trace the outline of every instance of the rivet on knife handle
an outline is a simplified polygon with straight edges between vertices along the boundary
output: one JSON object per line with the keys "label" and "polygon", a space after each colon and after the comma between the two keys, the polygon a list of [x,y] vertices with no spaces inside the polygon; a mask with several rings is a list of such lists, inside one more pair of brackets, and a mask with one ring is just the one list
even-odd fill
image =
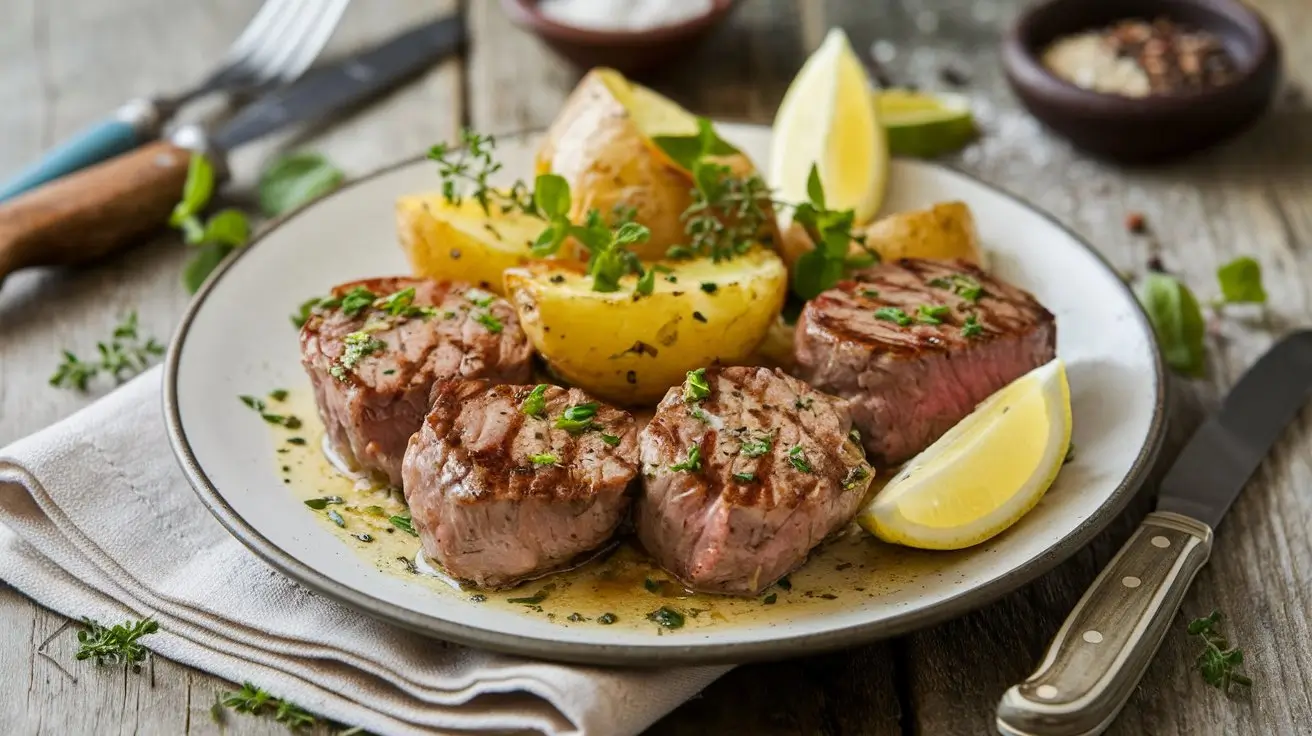
{"label": "rivet on knife handle", "polygon": [[42,265],[77,265],[95,260],[164,225],[183,191],[191,150],[167,141],[157,141],[115,158],[54,181],[0,204],[0,279],[20,268]]}
{"label": "rivet on knife handle", "polygon": [[1006,691],[997,710],[997,729],[1006,736],[1082,736],[1101,733],[1125,704],[1164,637],[1193,578],[1211,554],[1212,530],[1203,523],[1175,513],[1155,512],[1150,515],[1083,596],[1054,639],[1037,671],[1021,684]]}

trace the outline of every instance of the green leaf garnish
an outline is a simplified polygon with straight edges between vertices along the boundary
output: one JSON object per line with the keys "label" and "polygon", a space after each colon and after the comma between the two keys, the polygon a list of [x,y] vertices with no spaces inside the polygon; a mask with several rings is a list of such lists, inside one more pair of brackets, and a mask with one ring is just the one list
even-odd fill
{"label": "green leaf garnish", "polygon": [[881,307],[875,311],[874,315],[876,319],[892,322],[900,326],[906,326],[911,324],[912,320],[902,309],[893,307]]}
{"label": "green leaf garnish", "polygon": [[921,323],[933,325],[938,325],[942,324],[944,318],[949,314],[950,310],[949,306],[937,305],[920,305],[917,310],[916,320]]}
{"label": "green leaf garnish", "polygon": [[267,216],[276,216],[297,208],[336,189],[344,179],[344,173],[320,154],[303,152],[287,154],[277,159],[264,169],[258,183],[258,199],[260,208]]}
{"label": "green leaf garnish", "polygon": [[974,337],[981,335],[983,330],[975,314],[971,314],[966,317],[963,323],[961,330],[962,336],[967,338]]}
{"label": "green leaf garnish", "polygon": [[804,449],[799,445],[791,447],[788,453],[788,458],[791,465],[796,469],[804,473],[812,473],[812,468],[804,455]]}
{"label": "green leaf garnish", "polygon": [[710,392],[710,388],[705,375],[705,368],[699,368],[688,372],[687,371],[683,395],[684,402],[697,402],[703,400],[709,396]]}
{"label": "green leaf garnish", "polygon": [[503,323],[494,315],[489,312],[479,312],[474,315],[474,320],[486,328],[490,332],[494,334],[498,334],[502,332],[504,328]]}
{"label": "green leaf garnish", "polygon": [[1242,256],[1220,267],[1217,272],[1217,276],[1225,303],[1264,303],[1268,300],[1263,284],[1260,264],[1252,257]]}
{"label": "green leaf garnish", "polygon": [[129,665],[139,670],[138,664],[146,658],[149,650],[138,641],[141,637],[158,632],[159,626],[155,620],[148,618],[107,627],[89,618],[83,617],[86,628],[77,632],[79,648],[74,657],[80,661],[90,659],[97,665]]}
{"label": "green leaf garnish", "polygon": [[596,401],[582,404],[569,406],[554,423],[555,428],[563,429],[572,434],[578,434],[593,428],[592,420],[595,416],[599,405]]}
{"label": "green leaf garnish", "polygon": [[164,354],[164,346],[152,337],[142,341],[138,333],[139,328],[137,313],[131,310],[116,326],[109,341],[97,343],[98,362],[83,361],[69,350],[60,351],[63,359],[48,381],[51,386],[86,391],[92,378],[103,373],[118,382],[147,368],[151,359]]}
{"label": "green leaf garnish", "polygon": [[545,409],[546,405],[545,394],[548,388],[548,384],[537,384],[529,393],[520,404],[520,410],[523,414],[534,417],[541,418],[545,415]]}
{"label": "green leaf garnish", "polygon": [[647,619],[666,629],[678,629],[685,625],[685,618],[683,614],[678,611],[668,607],[662,607],[647,614]]}
{"label": "green leaf garnish", "polygon": [[395,527],[413,536],[418,536],[418,532],[414,528],[411,515],[407,514],[403,515],[394,515],[389,517],[389,522]]}
{"label": "green leaf garnish", "polygon": [[226,692],[219,696],[219,704],[240,713],[245,713],[257,716],[272,714],[275,721],[284,725],[294,731],[315,727],[318,723],[317,719],[299,706],[289,701],[278,699],[249,682],[244,682],[240,691]]}
{"label": "green leaf garnish", "polygon": [[528,455],[530,462],[534,465],[554,465],[558,463],[559,459],[556,455],[549,453],[537,453]]}
{"label": "green leaf garnish", "polygon": [[357,285],[340,299],[340,305],[344,314],[349,317],[357,317],[374,303],[379,297],[367,288]]}
{"label": "green leaf garnish", "polygon": [[1226,638],[1220,632],[1218,628],[1223,618],[1220,612],[1214,610],[1209,616],[1193,620],[1188,626],[1187,631],[1192,636],[1198,636],[1203,642],[1204,648],[1196,660],[1196,666],[1206,683],[1221,690],[1227,696],[1231,695],[1235,687],[1251,687],[1252,679],[1236,671],[1244,662],[1243,651],[1236,647],[1231,647]]}
{"label": "green leaf garnish", "polygon": [[1150,272],[1145,278],[1139,290],[1139,298],[1152,325],[1166,363],[1174,370],[1184,375],[1196,377],[1202,375],[1205,364],[1205,325],[1201,311],[1194,295],[1182,282],[1164,273]]}
{"label": "green leaf garnish", "polygon": [[621,438],[617,436],[603,433],[601,436],[602,441],[609,446],[614,447],[619,445],[621,441]]}
{"label": "green leaf garnish", "polygon": [[761,456],[767,453],[772,449],[773,441],[773,435],[768,433],[762,435],[756,439],[745,439],[740,442],[740,452],[744,457],[753,458]]}
{"label": "green leaf garnish", "polygon": [[701,468],[701,454],[699,446],[693,445],[688,450],[686,461],[671,466],[670,470],[674,472],[698,472]]}
{"label": "green leaf garnish", "polygon": [[753,482],[757,479],[755,473],[749,472],[736,472],[731,475],[737,480],[744,482]]}

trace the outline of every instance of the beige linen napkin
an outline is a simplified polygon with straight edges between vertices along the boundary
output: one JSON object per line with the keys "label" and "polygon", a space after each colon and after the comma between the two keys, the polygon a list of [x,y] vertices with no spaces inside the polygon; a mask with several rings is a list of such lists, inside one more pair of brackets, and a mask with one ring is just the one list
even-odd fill
{"label": "beige linen napkin", "polygon": [[108,624],[152,615],[159,621],[160,632],[141,640],[158,654],[237,682],[248,680],[319,715],[378,734],[520,732],[611,736],[638,733],[726,671],[726,666],[650,671],[563,666],[475,650],[433,640],[386,624],[306,590],[266,565],[226,532],[205,509],[178,469],[166,439],[160,399],[161,370],[157,367],[79,413],[0,451],[0,577],[39,603],[74,618],[89,617]]}

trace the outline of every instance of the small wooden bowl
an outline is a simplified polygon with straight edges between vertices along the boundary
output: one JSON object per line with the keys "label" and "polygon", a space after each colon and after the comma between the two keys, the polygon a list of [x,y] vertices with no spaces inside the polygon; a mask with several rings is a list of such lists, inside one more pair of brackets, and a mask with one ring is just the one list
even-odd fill
{"label": "small wooden bowl", "polygon": [[538,8],[538,0],[501,0],[502,7],[513,22],[535,34],[556,52],[584,70],[599,66],[613,68],[628,76],[640,75],[685,56],[718,25],[727,19],[740,0],[713,0],[712,8],[708,13],[676,24],[640,31],[620,31],[596,30],[565,25],[545,17]]}
{"label": "small wooden bowl", "polygon": [[[1003,66],[1011,87],[1031,114],[1081,149],[1097,156],[1128,163],[1145,163],[1179,157],[1207,147],[1239,132],[1266,110],[1276,89],[1280,68],[1280,46],[1259,14],[1234,0],[1051,0],[1026,11],[1007,34],[1002,50]],[[1150,21],[1162,17],[1211,32],[1219,38],[1238,66],[1237,78],[1224,85],[1198,92],[1133,98],[1087,90],[1061,79],[1043,65],[1040,57],[1049,44],[1066,35],[1102,28],[1129,17]]]}

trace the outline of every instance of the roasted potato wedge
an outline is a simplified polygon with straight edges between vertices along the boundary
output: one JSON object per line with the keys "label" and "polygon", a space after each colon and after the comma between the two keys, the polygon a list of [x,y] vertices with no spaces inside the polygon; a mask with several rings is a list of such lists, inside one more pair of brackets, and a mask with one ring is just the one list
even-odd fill
{"label": "roasted potato wedge", "polygon": [[[570,184],[572,199],[571,219],[580,222],[591,208],[609,216],[618,204],[636,209],[635,220],[651,230],[649,242],[631,248],[642,260],[662,259],[670,246],[686,242],[682,214],[692,201],[693,177],[653,143],[652,136],[696,133],[696,118],[672,101],[648,89],[632,83],[614,70],[601,68],[590,71],[578,84],[545,135],[536,158],[536,173],[558,173]],[[739,175],[756,170],[744,155],[723,157],[719,160]]]}
{"label": "roasted potato wedge", "polygon": [[[930,208],[896,213],[880,218],[858,230],[866,235],[866,243],[886,261],[902,258],[961,259],[983,266],[983,257],[972,213],[963,202],[954,201],[936,204]],[[800,256],[815,247],[807,234],[797,223],[790,223],[782,233],[780,253],[791,271]],[[851,251],[854,256],[861,254],[861,249],[854,242]]]}
{"label": "roasted potato wedge", "polygon": [[458,204],[448,203],[439,193],[401,197],[396,207],[400,240],[414,275],[442,280],[471,282],[501,294],[503,289],[502,273],[508,268],[524,264],[531,260],[530,246],[545,227],[543,220],[517,212],[502,213],[495,205],[486,214],[475,200],[466,197]]}
{"label": "roasted potato wedge", "polygon": [[625,277],[618,292],[604,293],[592,291],[592,281],[579,264],[561,261],[537,263],[505,272],[505,288],[530,340],[556,376],[603,399],[630,406],[654,404],[670,387],[684,380],[686,371],[716,363],[741,363],[750,357],[780,312],[787,288],[787,273],[781,260],[771,249],[759,248],[732,260],[715,263],[708,259],[663,263],[673,271],[656,275],[654,292],[647,297],[635,294],[636,276]]}

